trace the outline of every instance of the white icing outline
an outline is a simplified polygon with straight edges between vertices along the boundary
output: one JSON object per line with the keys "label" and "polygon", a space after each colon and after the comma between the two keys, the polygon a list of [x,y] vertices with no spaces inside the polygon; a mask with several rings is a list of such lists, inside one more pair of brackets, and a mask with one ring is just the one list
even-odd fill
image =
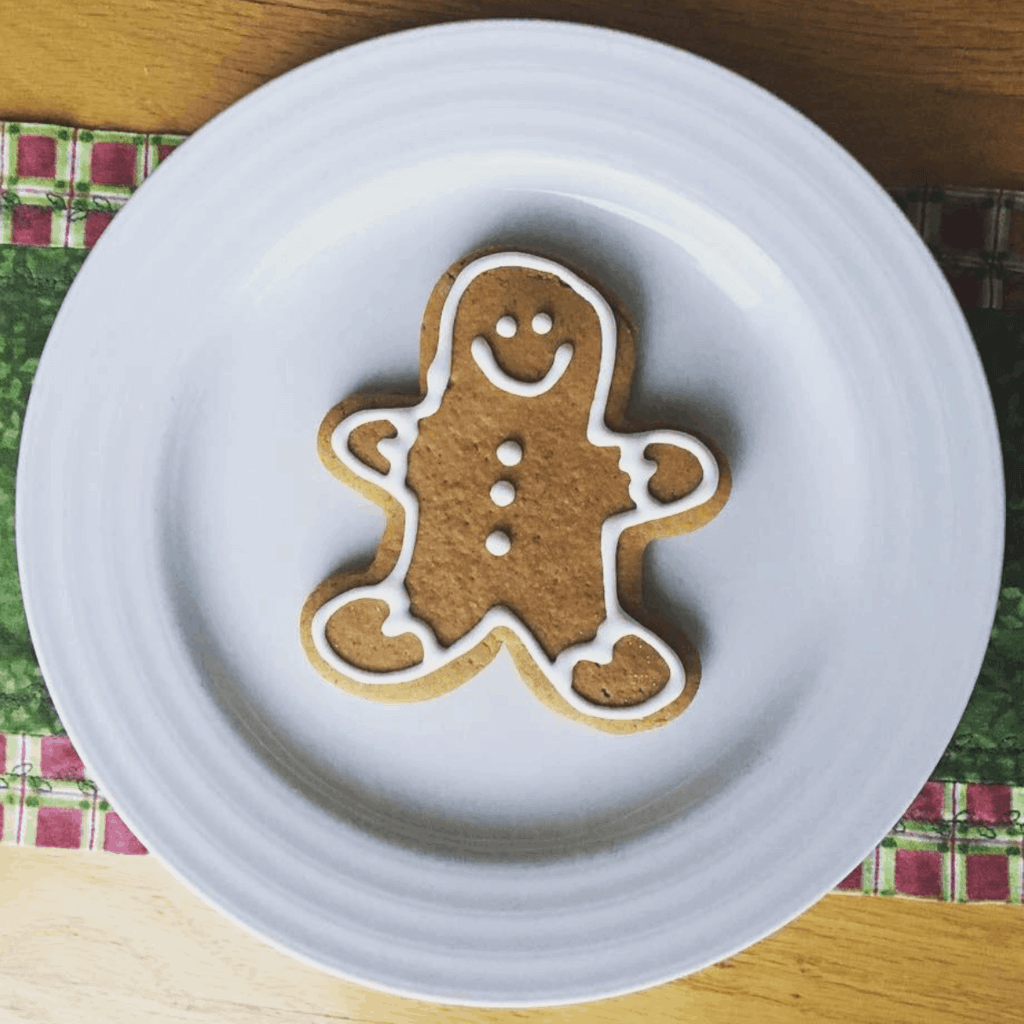
{"label": "white icing outline", "polygon": [[[719,486],[719,466],[709,449],[693,436],[672,430],[657,430],[621,435],[608,429],[604,421],[614,370],[617,340],[615,315],[606,300],[591,286],[558,263],[528,254],[509,252],[481,257],[465,267],[455,280],[442,308],[437,349],[426,375],[426,393],[416,407],[360,410],[340,422],[332,434],[331,445],[340,462],[356,475],[386,490],[404,508],[405,520],[402,547],[394,568],[382,582],[345,591],[320,607],[311,622],[312,641],[319,655],[330,667],[358,683],[388,685],[413,682],[473,650],[497,627],[506,627],[516,634],[534,661],[563,699],[583,715],[614,720],[633,720],[648,717],[675,701],[685,689],[685,670],[677,654],[662,639],[629,616],[618,603],[616,557],[620,535],[628,528],[690,510],[710,501]],[[418,531],[418,501],[406,483],[409,452],[418,435],[418,423],[438,410],[450,379],[455,315],[461,299],[472,281],[487,271],[504,267],[518,267],[555,275],[593,307],[601,325],[601,349],[598,378],[588,420],[587,437],[594,446],[619,448],[619,468],[628,474],[633,510],[608,517],[602,526],[601,541],[604,597],[606,616],[593,640],[564,649],[552,662],[530,631],[507,607],[492,607],[475,627],[448,648],[442,646],[428,625],[411,614],[405,582]],[[384,600],[390,610],[381,630],[389,638],[411,633],[422,643],[424,657],[417,665],[390,672],[371,672],[343,662],[326,641],[326,624],[332,615],[347,604],[364,599]],[[661,691],[642,703],[628,707],[607,707],[591,703],[571,689],[574,665],[585,660],[604,665],[611,662],[615,643],[626,636],[636,636],[654,648],[670,668],[670,678]],[[658,465],[642,455],[648,444],[668,444],[692,453],[698,460],[704,475],[698,488],[681,498],[663,505],[651,496],[647,486]],[[391,463],[384,474],[357,460],[348,447],[349,437],[361,425],[386,419],[396,428],[396,436],[377,445]]]}
{"label": "white icing outline", "polygon": [[563,343],[555,352],[551,367],[542,379],[534,383],[525,382],[508,375],[498,366],[489,343],[483,337],[476,337],[471,344],[471,354],[474,361],[490,382],[497,388],[522,397],[536,397],[549,391],[560,379],[570,364],[574,350],[571,343]]}

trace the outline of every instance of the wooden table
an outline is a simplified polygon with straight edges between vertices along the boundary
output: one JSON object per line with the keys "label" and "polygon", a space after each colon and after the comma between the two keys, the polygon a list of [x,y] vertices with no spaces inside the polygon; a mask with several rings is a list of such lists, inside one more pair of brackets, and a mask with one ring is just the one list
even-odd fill
{"label": "wooden table", "polygon": [[[802,110],[852,151],[885,185],[920,182],[1024,188],[1024,3],[1005,0],[649,0],[634,2],[413,0],[0,0],[0,114],[8,118],[187,133],[267,79],[322,53],[392,30],[465,17],[527,16],[580,20],[626,29],[682,46],[749,76]],[[150,1024],[365,1021],[379,1022],[644,1021],[766,1022],[779,1021],[1007,1021],[1018,1018],[1024,994],[1024,910],[999,906],[949,906],[832,894],[779,933],[723,964],[681,981],[626,998],[571,1008],[524,1012],[445,1009],[379,994],[336,980],[272,950],[206,908],[154,859],[0,848],[0,1020],[5,1024]]]}

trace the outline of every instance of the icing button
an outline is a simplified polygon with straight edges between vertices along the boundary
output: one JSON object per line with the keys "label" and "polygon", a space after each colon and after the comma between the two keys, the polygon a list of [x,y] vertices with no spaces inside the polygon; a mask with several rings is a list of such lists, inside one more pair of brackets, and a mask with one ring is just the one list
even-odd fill
{"label": "icing button", "polygon": [[511,547],[511,541],[506,533],[499,531],[493,531],[486,539],[485,546],[488,552],[499,557],[507,554]]}
{"label": "icing button", "polygon": [[549,333],[553,325],[553,321],[550,315],[542,312],[534,316],[531,325],[534,332],[541,335]]}
{"label": "icing button", "polygon": [[498,446],[496,453],[498,460],[505,466],[509,467],[517,465],[522,459],[523,451],[521,445],[516,442],[511,440],[507,440]]}
{"label": "icing button", "polygon": [[501,507],[505,507],[509,505],[514,501],[516,493],[514,485],[510,482],[506,480],[502,480],[495,483],[490,490],[490,497],[493,503]]}
{"label": "icing button", "polygon": [[502,337],[509,338],[515,335],[518,326],[515,318],[509,315],[505,315],[498,320],[495,326],[496,332]]}

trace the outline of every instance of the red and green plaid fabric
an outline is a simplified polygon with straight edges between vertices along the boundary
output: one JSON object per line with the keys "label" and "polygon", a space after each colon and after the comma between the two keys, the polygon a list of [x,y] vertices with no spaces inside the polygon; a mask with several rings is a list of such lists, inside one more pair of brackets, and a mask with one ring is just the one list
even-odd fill
{"label": "red and green plaid fabric", "polygon": [[1024,787],[930,781],[886,837],[860,866],[838,885],[836,892],[915,897],[960,902],[1002,902],[1021,905],[1024,870]]}
{"label": "red and green plaid fabric", "polygon": [[[844,893],[904,896],[960,902],[994,901],[1021,905],[1024,898],[1024,787],[948,782],[929,782],[890,833],[835,890]],[[67,737],[0,734],[0,841],[12,844],[134,854],[147,852],[88,778],[81,761]]]}
{"label": "red and green plaid fabric", "polygon": [[985,308],[1012,311],[1024,310],[1024,191],[919,187],[894,189],[892,193],[943,269],[957,298],[965,309]]}
{"label": "red and green plaid fabric", "polygon": [[61,736],[0,735],[0,842],[18,845],[135,854],[147,853],[146,849],[111,808],[94,783],[86,777],[84,766],[69,740]]}
{"label": "red and green plaid fabric", "polygon": [[[149,135],[0,121],[0,257],[4,246],[22,249],[89,249],[119,209],[183,139],[167,134]],[[961,781],[931,781],[872,854],[837,887],[838,892],[904,896],[962,902],[991,901],[1022,904],[1024,858],[1024,786]],[[147,852],[97,790],[66,736],[2,732],[2,723],[48,721],[38,707],[46,692],[31,659],[19,650],[0,666],[0,841],[20,845],[138,854]],[[965,309],[1024,311],[1024,192],[919,188],[894,189],[894,197],[935,255]],[[995,750],[992,771],[1022,783],[1018,724],[1006,722],[1017,702],[1004,709],[997,701],[1007,688],[1005,664],[1015,664],[1012,651],[993,661],[992,682],[977,721],[1002,723],[999,737],[984,724],[976,727],[978,746]],[[1024,600],[1021,590],[1005,582],[996,633],[1024,637]],[[0,646],[17,647],[20,609],[16,589],[0,596]],[[14,407],[4,417],[0,393],[0,450],[8,440],[16,448],[21,419]],[[40,282],[56,280],[46,266],[25,269]],[[29,357],[16,366],[30,382],[35,362]],[[0,511],[7,519],[13,539],[13,508]],[[55,300],[39,298],[40,317]],[[957,754],[955,742],[946,757]],[[9,507],[11,495],[0,495]]]}
{"label": "red and green plaid fabric", "polygon": [[0,122],[0,244],[89,248],[143,180],[184,140],[179,135],[145,135],[111,131],[74,129],[51,125]]}

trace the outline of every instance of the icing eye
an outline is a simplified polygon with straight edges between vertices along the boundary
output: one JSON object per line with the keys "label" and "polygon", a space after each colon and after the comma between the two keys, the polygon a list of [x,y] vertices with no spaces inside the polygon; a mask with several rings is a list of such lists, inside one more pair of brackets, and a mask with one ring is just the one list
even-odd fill
{"label": "icing eye", "polygon": [[517,465],[521,461],[523,454],[522,447],[516,441],[508,440],[498,446],[496,453],[498,460],[505,466],[509,467]]}
{"label": "icing eye", "polygon": [[495,483],[490,490],[490,498],[494,504],[501,507],[505,507],[509,505],[514,501],[516,493],[514,485],[510,482],[506,480],[502,480]]}
{"label": "icing eye", "polygon": [[488,552],[499,557],[507,554],[511,547],[511,541],[506,533],[499,531],[493,531],[486,539],[485,546]]}
{"label": "icing eye", "polygon": [[549,333],[553,325],[553,320],[549,314],[541,312],[534,316],[531,324],[533,331],[537,334],[543,335]]}
{"label": "icing eye", "polygon": [[509,338],[515,335],[518,327],[517,322],[513,316],[505,315],[498,320],[495,326],[496,332],[502,337]]}

